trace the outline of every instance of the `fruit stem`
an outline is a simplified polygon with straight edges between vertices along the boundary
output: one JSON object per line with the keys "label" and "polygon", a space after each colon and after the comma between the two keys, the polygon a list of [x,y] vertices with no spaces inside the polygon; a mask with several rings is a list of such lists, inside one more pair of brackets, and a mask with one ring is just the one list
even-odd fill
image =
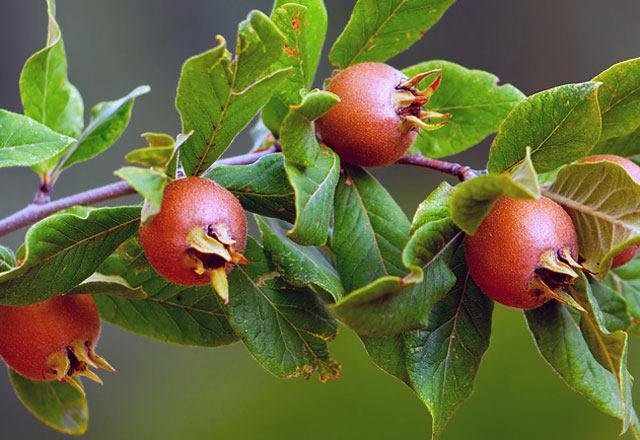
{"label": "fruit stem", "polygon": [[[4,236],[35,223],[59,211],[78,205],[91,205],[137,193],[127,182],[121,181],[85,191],[52,201],[33,202],[15,213],[0,220],[0,237]],[[486,174],[485,170],[477,170],[456,163],[452,163],[439,160],[426,158],[418,154],[404,156],[396,163],[424,167],[457,177],[462,181],[468,180],[481,174]],[[218,160],[215,164],[210,167],[204,174],[219,166],[244,165],[253,163],[262,157],[279,151],[279,146],[275,145],[269,148],[241,155]]]}
{"label": "fruit stem", "polygon": [[457,177],[459,180],[464,181],[468,180],[482,174],[486,174],[486,170],[477,170],[470,167],[455,163],[438,160],[425,157],[419,154],[409,154],[402,157],[397,163],[422,167],[431,169]]}

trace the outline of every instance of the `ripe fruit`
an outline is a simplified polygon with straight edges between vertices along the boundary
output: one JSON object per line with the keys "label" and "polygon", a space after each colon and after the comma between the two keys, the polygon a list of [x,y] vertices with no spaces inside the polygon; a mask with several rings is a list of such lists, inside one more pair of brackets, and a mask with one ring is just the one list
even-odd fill
{"label": "ripe fruit", "polygon": [[226,303],[228,299],[228,288],[226,274],[234,265],[246,261],[242,255],[246,240],[246,218],[242,207],[233,194],[210,180],[197,177],[188,177],[171,182],[165,189],[160,211],[149,221],[141,226],[140,231],[141,244],[148,260],[158,273],[171,282],[178,284],[192,286],[210,283]]}
{"label": "ripe fruit", "polygon": [[[626,158],[609,154],[603,154],[599,155],[595,155],[584,158],[579,162],[586,163],[595,163],[603,161],[607,161],[615,163],[623,167],[636,183],[640,184],[640,167],[632,161]],[[617,268],[627,263],[636,257],[640,249],[640,246],[636,245],[632,245],[619,252],[612,260],[611,268]]]}
{"label": "ripe fruit", "polygon": [[351,66],[341,71],[330,80],[326,89],[340,97],[340,102],[319,119],[316,124],[319,137],[340,156],[343,161],[360,166],[384,166],[397,161],[411,145],[415,139],[418,129],[434,130],[443,126],[445,122],[431,124],[424,122],[433,119],[448,118],[452,115],[428,111],[422,109],[439,86],[442,75],[438,75],[431,85],[421,91],[415,88],[421,81],[438,70],[421,73],[410,79],[394,68],[382,63],[367,62]]}
{"label": "ripe fruit", "polygon": [[480,289],[491,298],[508,306],[526,309],[538,307],[553,298],[580,308],[564,290],[578,276],[573,269],[581,267],[574,260],[578,255],[578,244],[576,231],[569,216],[560,205],[545,197],[535,200],[517,199],[502,195],[473,236],[467,236],[465,244],[465,254],[471,276]]}
{"label": "ripe fruit", "polygon": [[9,366],[21,375],[36,381],[47,381],[58,380],[77,385],[73,376],[84,376],[101,383],[99,378],[89,368],[99,368],[114,371],[108,363],[94,352],[100,331],[100,320],[96,305],[90,295],[70,295],[54,297],[42,302],[25,306],[0,306],[0,355]]}

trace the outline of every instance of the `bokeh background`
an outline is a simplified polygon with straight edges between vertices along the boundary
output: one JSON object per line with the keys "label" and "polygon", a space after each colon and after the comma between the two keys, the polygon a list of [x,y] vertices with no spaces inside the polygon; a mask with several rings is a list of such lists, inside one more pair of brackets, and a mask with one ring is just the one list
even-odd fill
{"label": "bokeh background", "polygon": [[[88,439],[335,439],[427,439],[430,434],[430,417],[419,401],[404,386],[372,365],[357,338],[344,327],[331,349],[344,366],[343,380],[323,385],[314,381],[280,381],[262,370],[240,344],[213,350],[166,345],[105,326],[99,350],[120,370],[117,374],[105,375],[105,386],[88,385],[91,415]],[[151,84],[152,93],[137,100],[130,128],[117,145],[88,164],[71,168],[58,183],[56,197],[115,180],[111,172],[122,164],[124,153],[143,144],[139,134],[146,131],[179,132],[179,120],[173,106],[177,77],[184,58],[213,46],[216,33],[234,41],[236,25],[253,7],[267,12],[272,8],[269,0],[58,0],[58,13],[70,62],[70,78],[84,95],[85,106],[122,96],[138,84]],[[529,94],[552,86],[589,79],[613,63],[640,55],[640,2],[629,0],[606,2],[598,0],[459,0],[421,42],[390,62],[399,68],[424,60],[442,58],[494,73]],[[538,356],[520,312],[497,306],[491,346],[478,375],[475,393],[454,418],[442,439],[566,439],[599,440],[617,438],[618,422],[599,413],[566,387]],[[46,11],[41,0],[0,0],[0,107],[21,112],[17,83],[24,60],[43,45],[46,29]],[[0,377],[0,439],[60,439],[64,437],[37,423],[22,407],[5,379]],[[441,177],[426,170],[396,167],[375,172],[399,201],[409,216]],[[32,199],[37,178],[26,169],[2,169],[0,173],[0,217],[11,213]],[[330,17],[327,50],[348,19],[354,1],[326,0]],[[457,157],[461,161],[480,167],[487,158],[487,142]],[[640,375],[639,343],[634,343],[631,355],[632,375]],[[245,151],[249,138],[240,136],[229,153]],[[2,244],[18,246],[24,231],[6,237]],[[332,71],[324,57],[318,78],[325,78]]]}

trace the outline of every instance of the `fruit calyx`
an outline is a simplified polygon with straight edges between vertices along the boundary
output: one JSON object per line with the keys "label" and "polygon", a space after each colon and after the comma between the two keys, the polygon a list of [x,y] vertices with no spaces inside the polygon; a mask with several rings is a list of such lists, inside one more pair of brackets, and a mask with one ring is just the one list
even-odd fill
{"label": "fruit calyx", "polygon": [[[427,131],[434,131],[440,129],[448,123],[446,120],[432,123],[431,120],[448,119],[453,116],[449,113],[445,114],[424,109],[423,108],[429,101],[431,97],[437,90],[441,83],[443,75],[440,68],[420,73],[405,81],[400,83],[396,88],[397,91],[394,97],[397,107],[397,114],[402,117],[404,128],[408,131],[414,131],[419,129],[423,129]],[[436,77],[427,88],[420,90],[417,87],[424,79],[437,73]]]}
{"label": "fruit calyx", "polygon": [[570,252],[570,248],[565,247],[559,250],[550,250],[542,253],[529,285],[532,290],[537,291],[540,295],[552,298],[562,303],[575,308],[580,311],[586,311],[567,291],[567,290],[579,276],[576,271],[586,271],[584,267],[574,260]]}
{"label": "fruit calyx", "polygon": [[189,232],[186,238],[188,246],[187,255],[190,260],[189,265],[197,275],[208,275],[213,288],[226,305],[229,300],[229,292],[227,276],[227,272],[234,264],[248,264],[247,259],[240,253],[235,250],[236,241],[231,238],[229,229],[224,223],[210,225],[205,228],[195,227]]}
{"label": "fruit calyx", "polygon": [[68,383],[76,388],[84,394],[83,388],[76,380],[75,376],[82,376],[103,385],[102,379],[90,369],[102,369],[112,372],[116,371],[106,360],[95,353],[91,346],[90,341],[85,341],[77,340],[64,349],[56,352],[51,355],[47,361],[48,367],[46,378],[63,382]]}

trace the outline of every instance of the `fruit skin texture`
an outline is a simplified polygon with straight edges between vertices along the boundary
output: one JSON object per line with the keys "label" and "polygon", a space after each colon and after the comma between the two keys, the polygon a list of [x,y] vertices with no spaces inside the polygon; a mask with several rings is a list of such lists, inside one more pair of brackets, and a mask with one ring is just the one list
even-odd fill
{"label": "fruit skin texture", "polygon": [[467,236],[465,243],[465,254],[470,274],[480,290],[496,301],[508,306],[524,309],[537,308],[551,298],[530,287],[530,282],[534,278],[542,254],[547,251],[559,251],[567,246],[575,259],[578,255],[578,243],[576,231],[569,216],[560,205],[545,197],[535,200],[516,199],[505,196],[501,196],[473,236]]}
{"label": "fruit skin texture", "polygon": [[206,230],[211,226],[226,225],[231,238],[235,240],[234,249],[240,253],[244,250],[247,232],[246,219],[242,206],[232,193],[208,179],[196,177],[188,177],[171,182],[165,189],[160,212],[149,222],[140,227],[140,239],[146,257],[155,270],[166,279],[176,284],[192,286],[209,284],[211,278],[206,274],[198,275],[194,270],[189,254],[190,246],[186,239],[191,230],[198,226]]}
{"label": "fruit skin texture", "polygon": [[52,354],[67,350],[75,341],[82,341],[92,352],[100,335],[100,321],[97,308],[90,295],[69,295],[55,297],[42,302],[25,306],[0,306],[0,355],[9,366],[21,375],[36,381],[49,381],[57,378],[49,369],[48,362]]}
{"label": "fruit skin texture", "polygon": [[[601,154],[587,157],[579,161],[582,163],[595,163],[603,161],[607,161],[615,163],[623,167],[636,183],[640,184],[640,167],[632,161],[626,158],[620,156],[608,154]],[[617,268],[627,263],[635,258],[640,250],[640,245],[632,245],[619,252],[612,260],[611,268]]]}
{"label": "fruit skin texture", "polygon": [[406,79],[403,73],[383,63],[367,62],[351,66],[339,72],[329,83],[326,89],[339,97],[340,101],[315,123],[320,139],[336,152],[344,162],[354,165],[369,167],[378,167],[396,162],[414,142],[417,134],[417,128],[404,126],[402,116],[398,114],[398,106],[394,101],[394,96],[398,91],[397,87]]}

